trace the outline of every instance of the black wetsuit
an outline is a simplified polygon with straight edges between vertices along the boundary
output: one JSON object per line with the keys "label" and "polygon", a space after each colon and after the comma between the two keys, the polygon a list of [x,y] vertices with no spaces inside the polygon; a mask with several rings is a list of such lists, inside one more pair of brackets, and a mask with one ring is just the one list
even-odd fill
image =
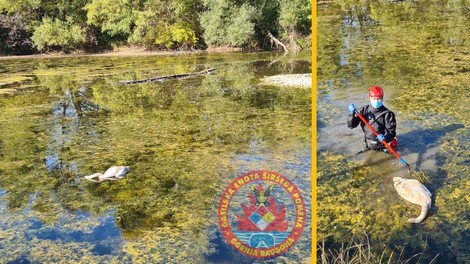
{"label": "black wetsuit", "polygon": [[[384,135],[386,142],[390,142],[395,138],[396,134],[396,123],[395,114],[384,106],[377,109],[370,105],[366,105],[356,110],[364,116],[364,117],[375,130],[380,134]],[[378,150],[386,148],[382,143],[377,140],[374,134],[366,125],[361,122],[360,118],[352,114],[350,114],[347,119],[347,123],[348,127],[352,129],[356,127],[360,124],[364,133],[364,145],[365,149],[371,149]]]}

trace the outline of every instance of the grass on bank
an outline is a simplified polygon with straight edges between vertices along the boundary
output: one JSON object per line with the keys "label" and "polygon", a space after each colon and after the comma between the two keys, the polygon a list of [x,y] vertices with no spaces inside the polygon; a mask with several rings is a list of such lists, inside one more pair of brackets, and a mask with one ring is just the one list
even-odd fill
{"label": "grass on bank", "polygon": [[[381,253],[379,254],[375,253],[371,248],[369,237],[365,234],[365,241],[358,241],[358,239],[353,237],[349,243],[342,243],[339,248],[332,249],[326,247],[324,239],[321,243],[317,244],[317,263],[326,264],[365,264],[378,263],[397,264],[420,263],[421,258],[424,254],[424,252],[418,253],[410,257],[405,257],[405,251],[403,246],[398,255],[395,250],[390,251],[385,244]],[[437,254],[429,263],[430,264],[437,263],[436,260],[438,256]]]}

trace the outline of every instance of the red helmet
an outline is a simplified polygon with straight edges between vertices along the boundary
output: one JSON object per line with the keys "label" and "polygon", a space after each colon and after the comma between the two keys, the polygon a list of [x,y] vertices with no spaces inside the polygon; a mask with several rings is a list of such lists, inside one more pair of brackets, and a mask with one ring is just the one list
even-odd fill
{"label": "red helmet", "polygon": [[369,91],[369,97],[374,97],[383,98],[384,94],[383,89],[379,86],[375,85],[371,87]]}

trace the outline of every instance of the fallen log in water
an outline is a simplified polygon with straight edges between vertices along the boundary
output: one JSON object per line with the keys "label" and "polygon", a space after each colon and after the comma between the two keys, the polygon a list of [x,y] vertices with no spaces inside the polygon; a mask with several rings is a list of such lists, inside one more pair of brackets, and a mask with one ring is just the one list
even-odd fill
{"label": "fallen log in water", "polygon": [[285,54],[286,53],[290,51],[286,48],[288,47],[280,41],[271,34],[272,33],[268,31],[268,35],[266,35],[270,38],[271,42],[271,47],[273,44],[273,43],[277,45],[275,46],[281,46],[284,50]]}
{"label": "fallen log in water", "polygon": [[129,80],[119,81],[120,84],[130,84],[145,83],[149,82],[162,81],[172,79],[181,79],[199,75],[208,74],[209,74],[217,69],[213,68],[201,71],[192,73],[187,73],[179,74],[164,76],[154,77],[145,79],[137,80]]}

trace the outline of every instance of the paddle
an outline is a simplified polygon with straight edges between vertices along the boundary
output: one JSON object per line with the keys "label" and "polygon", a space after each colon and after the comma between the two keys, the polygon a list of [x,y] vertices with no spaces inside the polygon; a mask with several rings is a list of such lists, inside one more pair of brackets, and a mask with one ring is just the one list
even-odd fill
{"label": "paddle", "polygon": [[[404,165],[406,166],[411,174],[416,176],[421,182],[425,182],[428,178],[422,170],[417,166],[413,167],[408,163],[384,140],[380,142]],[[374,134],[377,137],[379,134],[367,121],[357,109],[355,109],[355,113],[361,120]]]}

